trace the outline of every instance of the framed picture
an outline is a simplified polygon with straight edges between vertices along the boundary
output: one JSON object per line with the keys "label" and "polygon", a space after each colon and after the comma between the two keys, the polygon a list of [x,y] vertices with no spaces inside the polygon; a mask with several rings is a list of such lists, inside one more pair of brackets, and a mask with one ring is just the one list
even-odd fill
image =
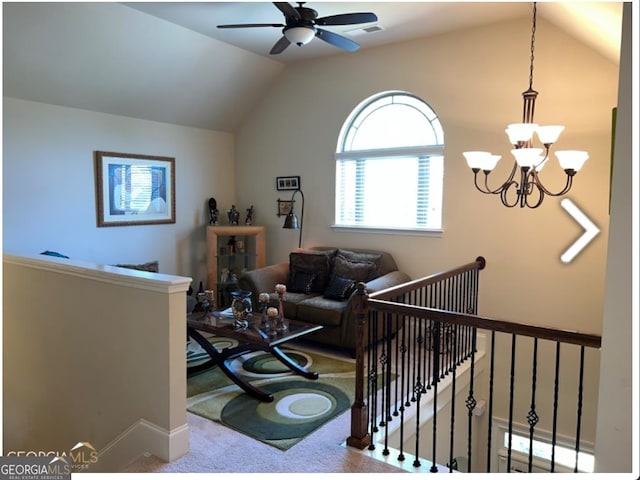
{"label": "framed picture", "polygon": [[285,177],[276,177],[276,187],[278,191],[289,190],[298,190],[300,187],[300,176],[289,176]]}
{"label": "framed picture", "polygon": [[175,158],[167,157],[96,151],[95,156],[96,203],[97,211],[97,227],[144,225],[170,223],[175,223]]}
{"label": "framed picture", "polygon": [[293,207],[294,201],[290,200],[283,200],[277,199],[278,205],[278,211],[277,215],[280,216],[285,216],[291,211]]}

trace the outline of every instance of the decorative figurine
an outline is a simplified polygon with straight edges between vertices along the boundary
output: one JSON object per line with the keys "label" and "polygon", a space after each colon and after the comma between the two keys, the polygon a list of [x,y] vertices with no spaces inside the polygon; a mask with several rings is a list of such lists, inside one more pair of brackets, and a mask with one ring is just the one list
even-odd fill
{"label": "decorative figurine", "polygon": [[239,223],[239,212],[233,204],[230,210],[228,210],[228,214],[229,224],[232,225],[238,225]]}
{"label": "decorative figurine", "polygon": [[210,218],[209,223],[211,225],[218,225],[218,217],[219,211],[217,208],[217,203],[215,199],[216,198],[211,197],[208,202],[209,210],[209,214]]}
{"label": "decorative figurine", "polygon": [[254,208],[252,204],[250,207],[251,208],[246,209],[246,215],[245,224],[248,225],[252,225],[253,221],[254,212]]}
{"label": "decorative figurine", "polygon": [[230,236],[230,237],[227,243],[228,250],[228,254],[231,255],[235,255],[236,251],[236,240],[235,236]]}

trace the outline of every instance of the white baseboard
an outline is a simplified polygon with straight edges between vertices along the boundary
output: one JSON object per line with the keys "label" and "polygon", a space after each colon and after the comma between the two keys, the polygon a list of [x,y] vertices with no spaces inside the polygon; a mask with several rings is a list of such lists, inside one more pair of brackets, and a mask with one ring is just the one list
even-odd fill
{"label": "white baseboard", "polygon": [[144,454],[149,453],[165,461],[170,462],[179,458],[189,451],[189,427],[187,423],[170,431],[160,427],[144,419],[140,419],[98,452],[98,461],[87,465],[84,471],[93,473],[106,472],[114,473],[120,471],[129,464]]}

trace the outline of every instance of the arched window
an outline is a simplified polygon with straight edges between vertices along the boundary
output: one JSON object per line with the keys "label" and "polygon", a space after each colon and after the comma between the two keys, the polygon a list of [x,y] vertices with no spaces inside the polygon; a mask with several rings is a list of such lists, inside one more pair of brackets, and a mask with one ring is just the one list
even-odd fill
{"label": "arched window", "polygon": [[362,102],[351,114],[343,126],[338,143],[336,155],[336,184],[335,227],[407,230],[440,230],[442,221],[442,202],[444,135],[437,115],[423,100],[410,93],[395,91],[381,93]]}

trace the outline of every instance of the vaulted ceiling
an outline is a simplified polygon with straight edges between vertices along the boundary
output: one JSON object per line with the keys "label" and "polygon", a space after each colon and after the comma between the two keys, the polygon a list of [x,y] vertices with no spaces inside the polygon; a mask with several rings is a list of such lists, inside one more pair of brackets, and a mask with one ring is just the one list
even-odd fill
{"label": "vaulted ceiling", "polygon": [[[316,38],[302,48],[292,45],[279,55],[269,55],[269,50],[282,35],[280,28],[217,29],[218,24],[259,23],[283,23],[284,16],[272,3],[232,2],[46,3],[3,3],[3,89],[6,96],[220,131],[233,131],[258,98],[287,65],[325,56],[350,54]],[[317,10],[319,17],[352,12],[375,12],[379,21],[370,24],[329,27],[325,28],[357,42],[362,49],[518,18],[531,17],[531,4],[519,2],[308,2],[305,6]],[[538,15],[575,37],[614,62],[618,63],[622,9],[622,3],[545,2],[538,4]]]}

